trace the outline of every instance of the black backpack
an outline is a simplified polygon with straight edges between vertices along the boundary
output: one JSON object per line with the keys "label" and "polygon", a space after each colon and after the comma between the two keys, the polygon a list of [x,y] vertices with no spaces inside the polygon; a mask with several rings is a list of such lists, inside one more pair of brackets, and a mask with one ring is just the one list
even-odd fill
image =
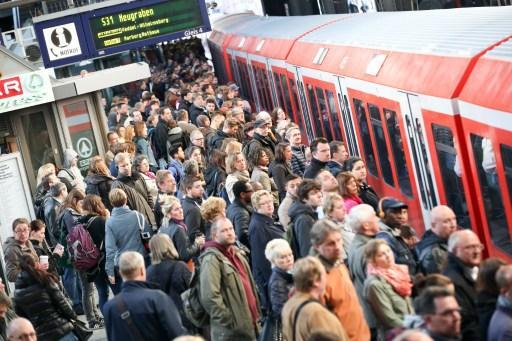
{"label": "black backpack", "polygon": [[288,241],[289,244],[295,259],[298,259],[300,254],[299,244],[298,243],[294,226],[294,222],[292,219],[288,224],[287,229],[283,235],[283,238]]}
{"label": "black backpack", "polygon": [[183,303],[183,309],[186,316],[188,320],[198,328],[202,328],[209,324],[209,316],[207,312],[202,305],[200,299],[200,272],[197,268],[191,280],[190,288],[181,294],[181,298]]}

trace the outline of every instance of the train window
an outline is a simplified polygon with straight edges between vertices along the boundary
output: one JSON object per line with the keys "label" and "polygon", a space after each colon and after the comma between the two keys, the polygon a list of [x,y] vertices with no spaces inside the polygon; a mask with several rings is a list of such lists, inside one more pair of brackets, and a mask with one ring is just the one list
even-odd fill
{"label": "train window", "polygon": [[254,103],[255,102],[254,100],[250,78],[247,66],[245,63],[238,61],[237,60],[237,64],[239,73],[241,80],[241,90],[242,95],[250,101]]}
{"label": "train window", "polygon": [[[280,75],[280,80],[284,98],[284,104],[283,104],[287,113],[290,117],[294,117],[293,112],[293,111],[290,99],[290,95],[286,78],[284,75]],[[300,121],[296,120],[296,124]],[[276,81],[277,84],[280,81]],[[298,112],[297,115],[299,114]]]}
{"label": "train window", "polygon": [[393,175],[391,167],[389,154],[386,145],[386,141],[383,128],[381,116],[379,108],[375,105],[368,103],[368,108],[370,113],[371,123],[372,124],[374,137],[377,149],[377,154],[379,157],[381,172],[383,176],[384,180],[388,185],[395,186]]}
{"label": "train window", "polygon": [[256,85],[258,92],[260,100],[260,105],[262,106],[262,110],[269,110],[266,95],[264,89],[264,80],[263,78],[261,69],[258,67],[253,67],[255,76],[256,78]]}
{"label": "train window", "polygon": [[394,169],[396,170],[397,174],[399,187],[402,193],[408,197],[412,197],[412,192],[410,178],[406,162],[404,147],[401,135],[399,122],[395,111],[383,108],[384,112],[387,130],[389,137],[395,165]]}
{"label": "train window", "polygon": [[341,132],[341,126],[338,114],[337,108],[334,97],[333,92],[326,90],[326,95],[329,107],[329,110],[331,114],[331,119],[333,127],[335,139],[339,141],[343,141],[342,135]]}
{"label": "train window", "polygon": [[512,199],[512,147],[503,144],[502,143],[501,148],[502,159],[505,171],[505,175],[508,187],[509,194],[511,201]]}
{"label": "train window", "polygon": [[307,106],[307,103],[304,90],[303,83],[298,80],[297,81],[297,87],[299,92],[301,104],[302,112],[302,117],[304,120],[304,126],[305,126],[309,141],[311,141],[314,139],[315,135],[313,131],[311,121],[309,115],[309,110]]}
{"label": "train window", "polygon": [[322,130],[322,128],[320,118],[320,114],[318,108],[314,91],[313,86],[309,84],[307,84],[308,97],[311,109],[311,116],[313,120],[314,125],[315,135],[317,137],[323,137],[325,136]]}
{"label": "train window", "polygon": [[270,85],[269,80],[267,76],[266,69],[265,71],[262,67],[260,70],[262,83],[262,90],[264,94],[266,101],[266,110],[270,112],[271,111],[273,110],[273,103],[272,98],[270,94]]}
{"label": "train window", "polygon": [[349,110],[349,103],[346,95],[343,95],[343,99],[339,93],[338,96],[338,102],[342,105],[341,110],[342,108],[343,121],[346,133],[349,154],[352,156],[360,156],[357,146],[355,129],[353,124],[352,117]]}
{"label": "train window", "polygon": [[288,112],[285,107],[282,89],[280,81],[279,76],[275,71],[273,74],[273,77],[276,91],[278,96],[278,106],[282,107],[284,111]]}
{"label": "train window", "polygon": [[447,205],[452,208],[456,215],[458,224],[466,229],[471,227],[470,221],[464,188],[462,182],[462,173],[456,151],[452,132],[450,128],[434,124],[433,123],[432,128],[434,141],[442,179],[446,196]]}
{"label": "train window", "polygon": [[329,119],[329,112],[328,112],[325,98],[324,93],[322,88],[316,87],[316,91],[320,112],[320,116],[321,114],[323,124],[323,128],[326,134],[325,137],[326,137],[328,141],[332,141],[332,136]]}
{"label": "train window", "polygon": [[366,165],[370,174],[378,177],[378,172],[371,139],[370,132],[368,124],[366,111],[362,101],[355,98],[353,100],[356,113],[356,119],[359,125],[360,132],[363,145],[363,150],[362,154],[366,157]]}
{"label": "train window", "polygon": [[493,242],[497,247],[512,256],[512,245],[508,226],[506,220],[498,176],[496,169],[496,163],[495,154],[491,140],[471,133],[471,146],[473,151],[481,187],[480,189],[475,189],[475,192],[481,194],[483,201],[490,235]]}

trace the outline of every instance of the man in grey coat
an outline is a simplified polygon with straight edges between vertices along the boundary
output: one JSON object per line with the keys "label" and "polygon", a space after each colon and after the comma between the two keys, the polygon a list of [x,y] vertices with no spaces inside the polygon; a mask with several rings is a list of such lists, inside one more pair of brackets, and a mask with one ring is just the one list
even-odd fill
{"label": "man in grey coat", "polygon": [[105,238],[106,260],[105,269],[110,282],[120,290],[121,278],[116,270],[119,263],[119,258],[122,253],[126,251],[134,251],[139,252],[148,262],[147,253],[142,242],[141,233],[150,231],[150,227],[141,213],[131,209],[126,205],[127,201],[127,194],[121,189],[112,189],[108,196],[113,208],[111,216],[107,219],[105,227]]}
{"label": "man in grey coat", "polygon": [[375,237],[379,230],[379,220],[376,215],[374,209],[369,205],[363,203],[352,208],[350,212],[345,219],[345,224],[356,233],[348,251],[348,265],[355,288],[367,322],[373,336],[377,334],[376,321],[372,311],[363,295],[364,283],[367,277],[366,268],[367,264],[364,254],[366,244]]}

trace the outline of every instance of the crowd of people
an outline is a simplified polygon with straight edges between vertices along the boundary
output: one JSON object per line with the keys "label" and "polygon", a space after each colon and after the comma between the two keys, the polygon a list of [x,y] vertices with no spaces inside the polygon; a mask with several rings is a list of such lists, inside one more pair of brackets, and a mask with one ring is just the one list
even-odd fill
{"label": "crowd of people", "polygon": [[[14,302],[0,289],[0,339],[16,339],[20,333],[43,340],[81,340],[77,315],[85,314],[90,329],[106,328],[109,340],[170,340],[183,335],[197,335],[213,340],[506,340],[512,336],[512,266],[498,259],[482,259],[483,246],[475,232],[458,228],[453,209],[441,204],[430,211],[431,224],[420,239],[408,220],[408,206],[397,198],[379,196],[367,182],[365,160],[348,154],[343,142],[316,138],[306,147],[299,128],[281,108],[254,113],[234,82],[220,86],[207,63],[194,53],[198,48],[168,47],[168,64],[154,81],[143,82],[131,96],[116,96],[108,113],[108,153],[91,158],[87,175],[83,177],[78,168],[78,154],[67,149],[62,170],[49,163],[40,168],[34,202],[38,220],[16,219],[12,226],[13,236],[3,244],[8,281],[15,283]],[[191,47],[193,40],[183,43]]]}

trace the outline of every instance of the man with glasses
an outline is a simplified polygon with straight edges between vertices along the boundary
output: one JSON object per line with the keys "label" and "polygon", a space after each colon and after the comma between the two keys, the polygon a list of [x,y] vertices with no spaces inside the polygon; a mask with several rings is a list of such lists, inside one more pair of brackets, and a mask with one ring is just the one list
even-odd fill
{"label": "man with glasses", "polygon": [[480,340],[480,331],[476,300],[477,295],[476,288],[476,281],[478,273],[478,268],[482,259],[482,252],[484,248],[476,234],[470,230],[461,230],[451,234],[448,240],[448,259],[443,274],[451,279],[455,287],[455,296],[461,309],[462,324],[461,327],[463,340]]}
{"label": "man with glasses", "polygon": [[443,340],[443,341],[460,340],[461,334],[461,310],[457,301],[452,292],[445,288],[437,287],[432,287],[425,290],[414,302],[416,313],[421,316],[424,322],[424,327],[434,341]]}
{"label": "man with glasses", "polygon": [[[207,156],[205,146],[205,139],[203,133],[198,129],[194,129],[190,134],[190,142],[191,142],[188,148],[186,149],[189,149],[193,147],[197,147],[200,148],[201,152],[202,155],[204,160],[207,160]],[[187,152],[186,150],[185,153]]]}
{"label": "man with glasses", "polygon": [[34,328],[30,321],[24,318],[15,318],[9,325],[7,329],[7,341],[37,341],[37,336]]}

